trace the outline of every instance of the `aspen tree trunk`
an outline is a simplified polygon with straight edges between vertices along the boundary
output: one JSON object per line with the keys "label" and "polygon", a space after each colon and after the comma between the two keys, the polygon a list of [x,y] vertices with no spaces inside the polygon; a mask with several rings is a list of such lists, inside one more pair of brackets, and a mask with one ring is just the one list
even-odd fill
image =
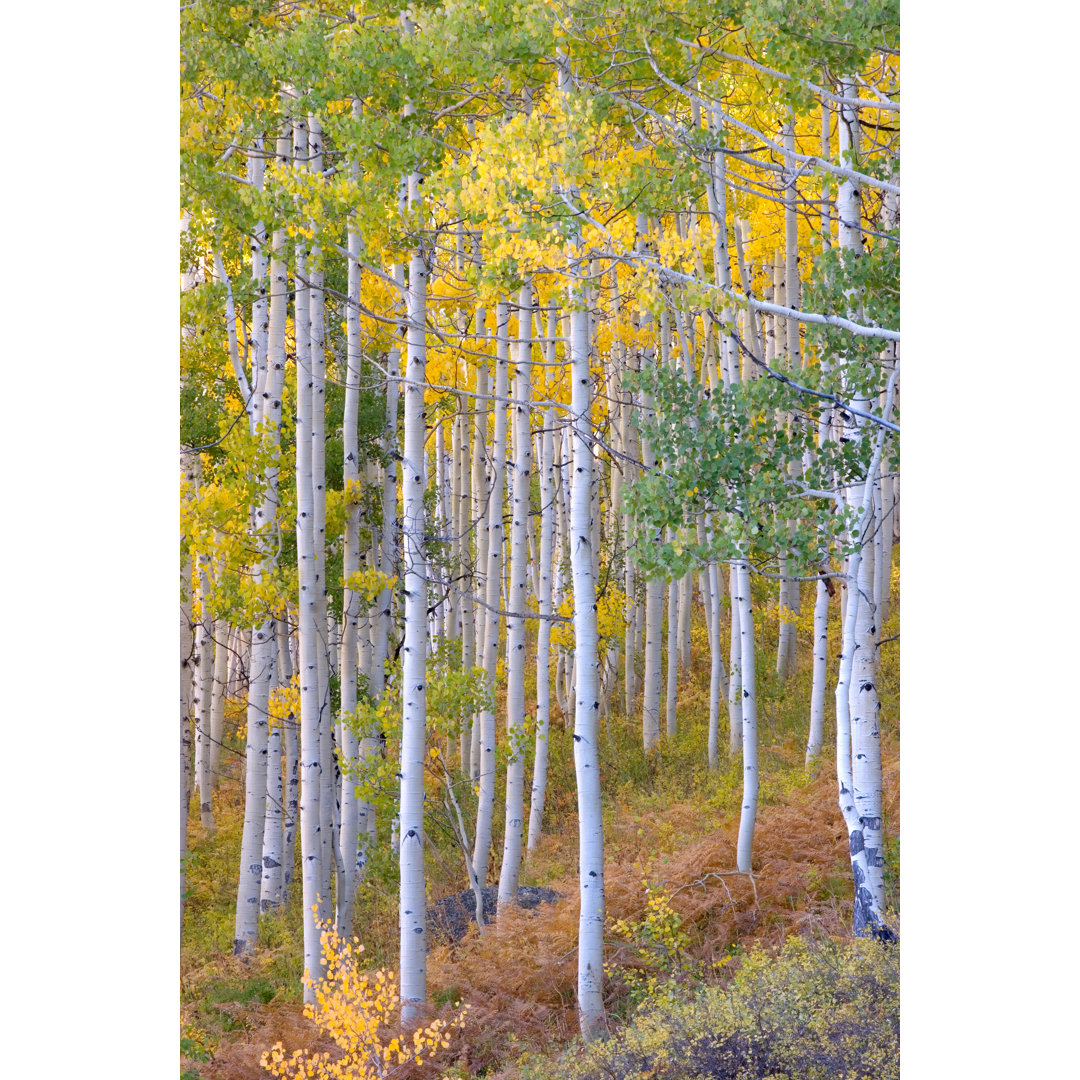
{"label": "aspen tree trunk", "polygon": [[[462,641],[462,669],[468,672],[476,663],[476,608],[472,591],[474,586],[470,541],[473,531],[471,514],[472,502],[469,419],[465,398],[463,396],[459,405],[461,452],[458,531],[460,539],[459,552],[459,564],[462,581],[460,592],[460,629]],[[471,723],[466,719],[459,734],[461,772],[464,777],[471,776]]]}
{"label": "aspen tree trunk", "polygon": [[[357,704],[357,671],[359,659],[360,597],[349,585],[351,577],[359,572],[361,567],[359,506],[360,478],[358,419],[361,353],[359,304],[361,296],[360,240],[354,216],[350,214],[347,226],[348,253],[346,323],[346,368],[343,425],[343,472],[347,509],[343,554],[343,619],[340,667],[340,715],[342,722],[340,747],[343,761],[350,766],[358,760],[359,745],[355,728],[346,718],[355,712]],[[341,791],[340,862],[342,872],[336,896],[336,931],[344,940],[351,938],[353,905],[356,883],[359,820],[362,810],[357,804],[354,780],[344,780]],[[355,180],[359,178],[359,165],[353,162],[349,168]],[[358,103],[354,102],[353,115],[358,115]]]}
{"label": "aspen tree trunk", "polygon": [[750,592],[749,567],[747,560],[736,560],[738,593],[733,596],[733,604],[738,603],[741,645],[742,719],[743,792],[737,846],[737,867],[740,872],[751,873],[753,835],[756,816],[758,788],[756,691],[753,617]]}
{"label": "aspen tree trunk", "polygon": [[[320,846],[321,888],[320,919],[330,919],[332,879],[335,868],[341,873],[337,853],[336,787],[332,706],[329,695],[330,659],[332,648],[327,608],[325,562],[325,305],[320,247],[313,245],[309,267],[310,286],[307,299],[309,318],[308,350],[310,359],[311,399],[310,411],[313,579],[320,745]],[[300,162],[300,167],[322,176],[322,143],[321,128],[317,118],[309,113],[307,129],[309,163]]]}
{"label": "aspen tree trunk", "polygon": [[515,613],[506,617],[508,643],[507,732],[510,755],[507,766],[503,855],[498,892],[498,909],[517,904],[523,836],[525,763],[524,759],[525,687],[526,654],[525,635],[528,594],[527,571],[527,527],[530,511],[530,491],[532,464],[532,443],[529,414],[532,334],[532,284],[527,282],[520,290],[518,306],[518,354],[514,380],[513,470],[510,579],[507,611]]}
{"label": "aspen tree trunk", "polygon": [[[427,254],[421,242],[410,259],[408,280],[404,428],[402,471],[402,546],[405,604],[405,634],[402,669],[402,725],[399,815],[399,874],[400,988],[402,1024],[418,1019],[426,1002],[426,879],[424,861],[424,771],[426,756],[427,572],[425,490],[425,388],[426,382]],[[414,171],[408,177],[408,210],[417,224],[423,211],[419,193],[420,175]],[[406,36],[415,34],[415,26],[406,14],[400,19]],[[406,117],[415,111],[411,102],[405,104]]]}
{"label": "aspen tree trunk", "polygon": [[[882,429],[876,444],[859,508],[858,548],[849,559],[847,600],[841,655],[841,668],[836,691],[838,707],[837,722],[838,774],[842,812],[849,830],[855,893],[855,933],[891,936],[881,917],[884,901],[880,740],[876,678],[876,619],[873,578],[874,489],[887,429]],[[837,211],[840,244],[846,258],[856,258],[862,253],[861,198],[857,184],[845,177],[838,190]],[[839,145],[842,156],[847,151],[858,154],[860,134],[856,107],[840,106]],[[898,366],[889,378],[885,416],[891,409]],[[857,88],[851,80],[841,80],[843,96],[857,97]],[[851,416],[849,438],[863,438],[862,425]],[[854,395],[855,408],[867,408],[868,402],[860,395]],[[849,503],[854,507],[857,494],[853,492]],[[841,740],[847,743],[841,760]]]}
{"label": "aspen tree trunk", "polygon": [[[581,895],[578,944],[578,1009],[581,1034],[587,1043],[601,1037],[605,1028],[603,993],[604,865],[598,746],[598,638],[596,596],[589,516],[593,465],[589,425],[592,384],[589,362],[589,319],[582,279],[585,269],[580,234],[570,240],[575,251],[568,264],[570,321],[571,425],[573,444],[573,482],[571,494],[570,547],[574,594],[575,682],[575,768],[578,792],[579,826],[579,876]],[[560,93],[569,94],[571,83],[569,61],[560,51],[557,62]]]}
{"label": "aspen tree trunk", "polygon": [[196,781],[199,794],[199,804],[201,824],[209,836],[214,834],[215,826],[212,803],[211,758],[211,716],[213,672],[213,619],[206,608],[209,585],[206,573],[202,571],[200,597],[202,608],[200,621],[197,625],[195,667],[197,678],[194,684],[197,688],[196,709]]}
{"label": "aspen tree trunk", "polygon": [[[272,615],[251,629],[250,663],[248,673],[247,737],[245,759],[245,811],[241,848],[234,944],[234,953],[243,954],[253,949],[257,935],[262,873],[262,853],[265,812],[269,695],[276,659],[275,621]],[[286,307],[288,296],[285,267],[279,256],[284,243],[284,229],[274,232],[270,269],[271,281],[266,381],[255,393],[262,401],[260,416],[275,453],[280,445],[281,398],[284,383]],[[255,509],[255,524],[259,555],[251,576],[257,585],[274,566],[275,557],[269,547],[268,534],[276,516],[278,501],[278,468],[276,463],[268,466],[263,478],[261,503]],[[279,162],[288,158],[289,138],[285,132],[276,140]]]}
{"label": "aspen tree trunk", "polygon": [[[427,267],[423,249],[414,254],[409,264],[404,449],[402,468],[403,513],[402,524],[405,600],[405,635],[402,682],[403,720],[401,754],[400,824],[400,978],[403,1024],[416,1019],[426,1000],[426,883],[424,863],[424,767],[426,756],[427,565],[424,538],[426,526],[424,502],[425,480],[424,442],[425,432],[426,333]],[[410,176],[410,189],[416,181]]]}
{"label": "aspen tree trunk", "polygon": [[[887,430],[880,429],[862,492],[857,533],[862,541],[850,558],[848,573],[858,581],[858,588],[850,590],[841,646],[841,657],[835,695],[837,720],[837,770],[840,807],[848,833],[855,892],[853,926],[856,935],[871,934],[887,941],[896,936],[884,923],[883,855],[881,845],[881,777],[876,688],[873,682],[874,646],[872,616],[860,611],[872,605],[863,586],[871,584],[862,571],[868,555],[867,533],[873,522],[873,492]],[[890,377],[883,414],[887,417],[891,411],[898,367]]]}
{"label": "aspen tree trunk", "polygon": [[690,628],[691,624],[692,596],[692,572],[688,572],[678,582],[679,597],[678,602],[678,644],[679,668],[688,672],[691,658]]}
{"label": "aspen tree trunk", "polygon": [[829,592],[825,581],[820,579],[816,585],[814,616],[814,632],[813,671],[809,727],[805,758],[806,768],[811,769],[820,753],[824,737],[825,695],[827,670]]}
{"label": "aspen tree trunk", "polygon": [[[262,856],[263,869],[260,896],[260,910],[264,912],[274,909],[282,904],[283,876],[282,870],[283,822],[282,746],[283,716],[271,715],[268,741],[265,816]],[[272,685],[280,685],[281,681],[277,666],[280,656],[280,650],[275,639],[275,675]]]}
{"label": "aspen tree trunk", "polygon": [[[322,700],[320,694],[318,654],[322,645],[319,635],[318,581],[315,546],[312,416],[312,379],[310,298],[305,248],[299,242],[296,247],[294,318],[297,382],[296,436],[297,546],[299,595],[298,616],[301,725],[299,750],[301,862],[302,869],[305,973],[317,983],[325,973],[317,921],[326,917],[328,902],[325,871],[327,819],[324,806],[322,772],[330,764],[325,760],[321,729]],[[299,171],[307,171],[308,144],[306,118],[302,117],[294,122],[294,167]],[[304,999],[309,1005],[315,1001],[314,986],[305,984]]]}
{"label": "aspen tree trunk", "polygon": [[[398,407],[401,391],[399,379],[400,349],[396,347],[389,349],[387,361],[386,401],[382,442],[386,463],[383,473],[380,571],[392,579],[398,574],[397,482],[398,477],[397,460],[399,456],[397,436]],[[385,692],[386,678],[386,665],[389,655],[389,643],[393,628],[393,588],[389,586],[380,591],[373,648],[371,693],[374,700],[379,701]],[[369,813],[369,830],[374,831],[374,808]]]}
{"label": "aspen tree trunk", "polygon": [[[663,579],[655,578],[646,582],[644,672],[644,683],[642,697],[642,723],[643,745],[646,752],[654,748],[659,739],[660,730],[659,721],[661,686],[661,643],[664,593]],[[656,468],[657,461],[655,453],[647,440],[641,439],[643,468],[647,472]],[[651,397],[646,397],[644,407],[651,410],[653,406]]]}
{"label": "aspen tree trunk", "polygon": [[[816,583],[813,638],[813,669],[809,726],[805,760],[806,767],[812,770],[820,753],[824,738],[826,684],[827,680],[828,626],[829,602],[832,592],[829,581],[822,576]],[[823,251],[831,247],[831,219],[827,180],[822,180],[819,231]],[[833,409],[830,403],[823,401],[818,421],[818,447],[830,439],[833,422]],[[821,157],[827,161],[830,156],[830,137],[831,115],[827,103],[821,103]],[[829,552],[827,542],[821,554],[823,573],[829,570]],[[829,369],[829,358],[822,356],[820,362],[823,372]]]}
{"label": "aspen tree trunk", "polygon": [[190,719],[192,668],[194,652],[194,639],[190,601],[188,597],[191,575],[190,557],[185,562],[181,578],[180,643],[180,764],[181,768],[180,805],[180,921],[182,933],[186,888],[187,826],[191,793],[190,772]]}
{"label": "aspen tree trunk", "polygon": [[211,705],[210,728],[210,757],[211,789],[216,790],[219,785],[221,770],[221,747],[223,738],[228,669],[228,653],[227,644],[229,633],[229,625],[222,620],[216,620],[214,631],[215,644],[214,651],[213,686]]}
{"label": "aspen tree trunk", "polygon": [[712,600],[709,609],[712,643],[710,677],[710,703],[708,745],[708,762],[711,769],[718,765],[719,730],[719,712],[721,695],[727,703],[729,715],[729,725],[734,723],[731,717],[730,682],[724,669],[721,646],[722,620],[721,583],[719,567],[714,563],[708,567],[711,583]]}
{"label": "aspen tree trunk", "polygon": [[[550,709],[550,691],[549,687],[551,622],[543,617],[552,615],[552,565],[554,501],[553,430],[556,414],[551,406],[544,411],[540,475],[541,527],[538,572],[538,603],[541,616],[537,636],[537,705],[536,738],[527,849],[532,852],[539,844],[546,795]],[[549,315],[548,338],[555,338],[556,310],[552,308]],[[549,364],[554,361],[555,350],[553,340],[546,349]]]}
{"label": "aspen tree trunk", "polygon": [[[296,829],[299,818],[298,720],[292,704],[281,721],[284,765],[282,864],[282,903],[286,902],[289,896],[294,874]],[[289,621],[287,608],[282,613],[277,626],[277,638],[278,678],[281,686],[291,687],[294,673],[290,643]],[[293,700],[291,693],[288,700]]]}
{"label": "aspen tree trunk", "polygon": [[[801,308],[801,291],[798,264],[797,206],[798,201],[794,124],[790,119],[784,127],[785,177],[788,188],[785,200],[785,235],[784,302],[788,307]],[[797,664],[797,634],[794,620],[800,613],[800,586],[797,580],[781,579],[781,639],[778,644],[777,673],[781,679],[786,679],[795,671]],[[793,375],[801,369],[800,327],[797,318],[788,318],[784,339],[785,367]],[[789,465],[789,474],[796,480],[801,474],[801,469],[795,461]],[[782,559],[782,575],[790,565],[790,554]],[[794,425],[801,422],[795,414],[789,414],[788,423]],[[793,532],[795,523],[790,523],[789,530]]]}
{"label": "aspen tree trunk", "polygon": [[[503,554],[503,487],[506,455],[509,342],[509,308],[504,300],[496,305],[496,365],[491,476],[488,510],[488,563],[486,577],[486,630],[484,638],[484,666],[489,686],[494,686],[498,657],[499,617]],[[482,887],[486,884],[491,842],[496,784],[495,739],[495,720],[493,711],[483,710],[480,715],[479,791],[473,861],[475,874]]]}
{"label": "aspen tree trunk", "polygon": [[677,715],[676,711],[678,670],[678,650],[676,642],[679,623],[679,586],[677,580],[673,578],[668,585],[668,598],[667,619],[668,627],[667,660],[666,725],[666,732],[669,737],[674,737],[677,730]]}
{"label": "aspen tree trunk", "polygon": [[[476,570],[473,576],[473,587],[476,596],[487,599],[486,591],[488,551],[489,494],[484,466],[487,436],[487,411],[488,373],[485,361],[478,364],[476,371],[476,403],[474,417],[473,456],[471,481],[472,503],[471,525],[476,535]],[[479,715],[474,715],[471,722],[469,757],[469,776],[474,785],[480,783],[482,722]],[[480,604],[474,602],[474,663],[478,666],[486,666],[485,632],[488,625],[488,611]],[[481,305],[476,312],[477,340],[486,336],[486,311]]]}

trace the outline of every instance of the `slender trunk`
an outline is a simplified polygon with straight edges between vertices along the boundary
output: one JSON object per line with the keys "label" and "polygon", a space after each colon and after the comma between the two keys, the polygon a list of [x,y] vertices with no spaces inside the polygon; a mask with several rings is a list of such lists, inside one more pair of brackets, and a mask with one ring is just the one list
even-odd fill
{"label": "slender trunk", "polygon": [[[402,475],[402,545],[405,603],[405,634],[402,669],[402,730],[400,772],[399,913],[401,1018],[404,1025],[418,1019],[426,1002],[426,878],[424,860],[424,769],[427,758],[426,737],[427,590],[426,512],[423,498],[426,490],[425,418],[427,287],[428,270],[425,249],[420,245],[410,259],[407,298],[406,370]],[[416,222],[423,212],[419,196],[420,174],[411,172],[407,180],[408,211]],[[402,25],[407,36],[416,33],[410,17],[402,15]],[[406,117],[414,111],[411,101],[404,108]]]}
{"label": "slender trunk", "polygon": [[[265,811],[269,692],[276,660],[275,621],[271,615],[251,629],[245,764],[245,811],[241,848],[233,952],[240,954],[253,949],[257,935],[262,873],[262,852]],[[284,382],[286,308],[288,296],[285,267],[279,255],[284,243],[284,230],[274,230],[270,270],[271,280],[266,383],[260,394],[263,437],[269,441],[274,453],[262,479],[262,498],[255,512],[256,543],[260,551],[251,576],[257,586],[272,569],[276,559],[269,545],[269,534],[275,522],[278,505],[278,480],[277,451],[280,444],[281,401]],[[277,156],[282,165],[289,152],[289,136],[282,132],[277,141]]]}
{"label": "slender trunk", "polygon": [[732,601],[738,604],[741,646],[743,792],[737,846],[737,867],[740,872],[751,874],[753,834],[756,816],[758,789],[756,692],[753,614],[751,604],[748,562],[744,559],[736,561],[738,590]]}
{"label": "slender trunk", "polygon": [[211,722],[212,690],[214,664],[213,643],[213,619],[206,608],[209,583],[204,571],[201,576],[201,618],[197,626],[195,670],[197,674],[196,725],[196,775],[201,823],[208,835],[214,835],[215,825],[212,804],[211,755]]}
{"label": "slender trunk", "polygon": [[719,567],[714,563],[709,566],[711,599],[709,610],[712,643],[710,677],[708,753],[709,768],[715,768],[718,764],[719,728],[719,716],[721,695],[728,702],[729,724],[731,724],[730,683],[724,668],[720,641],[722,629],[721,579]]}
{"label": "slender trunk", "polygon": [[[472,500],[471,525],[476,535],[476,555],[473,587],[476,596],[486,601],[486,589],[488,554],[489,495],[484,466],[487,436],[487,411],[488,373],[485,361],[476,366],[476,402],[474,416],[473,452],[471,483]],[[482,721],[478,713],[472,717],[469,744],[469,777],[475,786],[480,781]],[[488,614],[481,604],[474,603],[474,664],[484,667],[486,655],[485,642]],[[478,338],[485,334],[486,310],[481,306],[476,313],[476,329]]]}
{"label": "slender trunk", "polygon": [[[349,586],[350,579],[361,569],[360,516],[360,469],[358,435],[358,420],[361,356],[360,326],[361,272],[357,262],[360,252],[360,239],[354,216],[350,215],[347,226],[348,264],[347,277],[348,303],[346,307],[346,368],[343,425],[343,474],[347,509],[343,553],[343,576],[345,580],[342,604],[343,627],[340,660],[340,715],[342,722],[340,750],[346,773],[357,764],[359,750],[356,728],[348,719],[357,706],[360,618],[360,596]],[[357,804],[354,781],[346,780],[342,785],[341,796],[340,863],[342,874],[337,891],[335,920],[337,933],[346,941],[351,937],[358,843],[358,825],[361,809]],[[358,179],[358,164],[350,165],[354,179]],[[358,103],[354,102],[353,113],[358,114]]]}
{"label": "slender trunk", "polygon": [[227,645],[229,634],[228,624],[221,620],[216,620],[214,631],[214,661],[210,724],[210,781],[212,790],[218,789],[221,771],[221,748],[224,731],[224,724],[228,669],[228,652]]}
{"label": "slender trunk", "polygon": [[190,558],[187,558],[181,578],[180,647],[180,762],[181,769],[180,804],[180,920],[182,932],[186,887],[187,828],[191,792],[190,771],[190,719],[192,670],[194,651],[194,637],[191,616],[191,604],[188,595],[191,576]]}
{"label": "slender trunk", "polygon": [[[298,754],[299,730],[295,708],[291,705],[282,720],[282,735],[284,766],[282,863],[282,903],[286,902],[289,896],[294,874],[296,829],[299,818],[299,779]],[[280,685],[291,688],[295,671],[292,659],[288,612],[286,608],[278,621],[277,637],[278,675]],[[290,703],[294,700],[290,692],[289,699]]]}
{"label": "slender trunk", "polygon": [[526,666],[525,615],[528,598],[527,567],[527,528],[530,512],[530,490],[532,466],[532,443],[529,412],[532,334],[532,285],[527,282],[520,291],[518,310],[518,354],[514,380],[513,469],[510,579],[507,611],[516,613],[506,619],[508,644],[507,685],[507,734],[510,754],[507,766],[503,855],[498,890],[498,909],[516,904],[522,851],[525,771],[525,676]]}
{"label": "slender trunk", "polygon": [[[896,936],[884,923],[883,856],[881,845],[881,819],[880,742],[877,721],[877,702],[873,671],[873,618],[859,612],[864,606],[869,607],[862,585],[873,586],[862,571],[868,552],[868,527],[873,521],[873,487],[879,470],[886,429],[880,430],[861,495],[860,519],[856,529],[862,541],[850,558],[849,572],[860,586],[850,592],[841,643],[841,657],[835,695],[837,720],[836,742],[839,803],[848,834],[855,893],[853,927],[857,935],[872,934],[886,940]],[[891,411],[897,370],[893,372],[888,386],[884,416]],[[853,703],[857,714],[852,718]]]}
{"label": "slender trunk", "polygon": [[[581,892],[578,943],[578,1007],[581,1035],[588,1042],[601,1036],[605,1028],[603,997],[604,870],[602,816],[598,747],[599,690],[597,684],[598,629],[591,531],[589,518],[593,462],[589,424],[592,384],[589,361],[589,319],[581,277],[585,268],[580,235],[572,239],[576,257],[568,265],[570,322],[571,424],[573,440],[573,482],[571,494],[570,549],[574,596],[575,665],[576,669],[574,749],[579,818],[579,879]],[[559,91],[569,95],[571,81],[568,59],[559,53]]]}
{"label": "slender trunk", "polygon": [[[499,617],[503,554],[503,488],[506,453],[509,341],[508,333],[509,317],[508,305],[501,300],[496,306],[496,367],[491,476],[488,512],[488,563],[486,577],[486,631],[484,641],[484,666],[489,686],[494,686],[498,657]],[[495,737],[495,717],[491,710],[483,710],[480,717],[479,796],[473,859],[475,874],[483,887],[486,883],[491,843],[496,784]]]}
{"label": "slender trunk", "polygon": [[809,728],[805,759],[806,768],[812,769],[821,749],[824,736],[825,696],[827,667],[829,592],[824,579],[817,581],[814,614],[814,627],[813,672]]}
{"label": "slender trunk", "polygon": [[667,677],[666,700],[666,732],[669,737],[674,737],[677,730],[677,714],[676,709],[678,673],[678,650],[676,643],[679,621],[679,588],[677,580],[673,578],[668,585],[667,632]]}
{"label": "slender trunk", "polygon": [[[551,622],[541,617],[537,634],[537,709],[535,754],[527,849],[532,852],[539,845],[546,794],[550,708],[550,691],[549,687]],[[554,507],[553,427],[555,422],[555,410],[549,407],[544,414],[541,454],[540,485],[541,519],[540,550],[538,568],[538,603],[541,616],[552,615],[552,560]],[[549,337],[555,337],[555,311],[553,307],[549,321]],[[554,359],[554,342],[548,348],[548,357]]]}
{"label": "slender trunk", "polygon": [[[282,867],[283,823],[282,749],[283,717],[272,712],[270,716],[270,725],[266,763],[266,786],[265,817],[262,854],[263,867],[260,894],[260,910],[264,912],[274,909],[282,903],[283,880]],[[275,675],[273,679],[273,686],[281,685],[281,673],[277,670],[280,659],[280,649],[275,639]]]}
{"label": "slender trunk", "polygon": [[689,670],[691,655],[691,646],[690,633],[692,606],[692,573],[688,572],[680,580],[678,584],[679,592],[678,609],[678,644],[679,666],[684,672]]}
{"label": "slender trunk", "polygon": [[427,267],[423,251],[419,251],[410,259],[409,272],[403,475],[403,509],[402,528],[405,598],[405,634],[402,681],[403,722],[401,751],[400,818],[400,979],[403,1023],[416,1019],[426,1000],[426,883],[424,861],[424,769],[426,754],[427,567],[425,541],[426,518],[424,505],[425,479],[424,443],[425,433],[424,387],[426,379],[426,335]]}

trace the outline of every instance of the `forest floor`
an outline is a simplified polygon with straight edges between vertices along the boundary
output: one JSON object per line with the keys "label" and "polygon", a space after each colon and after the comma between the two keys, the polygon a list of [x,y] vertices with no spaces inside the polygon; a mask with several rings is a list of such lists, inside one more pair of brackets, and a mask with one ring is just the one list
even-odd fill
{"label": "forest floor", "polygon": [[[680,674],[679,734],[646,758],[640,747],[640,718],[611,713],[605,725],[601,766],[604,779],[607,1003],[612,1026],[626,1017],[650,978],[686,983],[725,982],[753,942],[776,948],[789,934],[849,938],[852,888],[846,834],[837,804],[832,717],[816,775],[803,768],[810,676],[809,627],[799,624],[800,668],[783,684],[773,674],[778,615],[766,607],[759,623],[759,744],[761,780],[752,877],[734,872],[742,767],[723,752],[718,770],[709,771],[703,759],[707,720],[708,658],[703,627],[694,627],[690,677]],[[447,1015],[459,1001],[471,1005],[465,1030],[426,1075],[512,1077],[523,1059],[559,1051],[576,1037],[577,824],[570,738],[553,711],[546,833],[523,867],[521,882],[563,894],[556,902],[509,912],[479,935],[474,928],[459,942],[433,944],[428,956],[428,987],[434,1014]],[[259,948],[249,960],[231,956],[236,867],[242,823],[242,793],[237,778],[226,776],[215,804],[219,828],[207,838],[195,815],[188,832],[192,853],[181,972],[183,1032],[209,1061],[181,1057],[189,1079],[266,1080],[259,1056],[279,1041],[292,1049],[335,1050],[302,1013],[300,913],[297,901],[261,920]],[[897,608],[882,629],[881,716],[886,844],[886,880],[891,910],[899,912],[899,649]],[[371,879],[358,899],[354,925],[373,965],[396,969],[396,879],[388,855],[372,864]],[[432,831],[439,845],[428,864],[430,905],[462,891],[460,857]],[[682,937],[676,949],[658,947],[646,924],[649,901],[662,895]],[[721,742],[726,744],[726,713],[722,712]]]}

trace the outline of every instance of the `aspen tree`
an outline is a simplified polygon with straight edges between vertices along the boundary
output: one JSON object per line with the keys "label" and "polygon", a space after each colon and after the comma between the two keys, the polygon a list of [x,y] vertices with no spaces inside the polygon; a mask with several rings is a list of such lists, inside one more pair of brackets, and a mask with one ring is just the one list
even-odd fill
{"label": "aspen tree", "polygon": [[[405,607],[405,638],[402,651],[402,728],[400,770],[399,910],[401,1018],[406,1024],[418,1018],[426,1001],[426,879],[424,863],[424,769],[427,756],[426,677],[428,651],[426,517],[424,498],[426,486],[425,432],[426,338],[429,250],[419,235],[409,263],[406,303],[407,323],[404,392],[404,432],[402,466],[402,552]],[[425,208],[418,191],[422,178],[414,167],[407,178],[407,211],[414,228],[419,228]],[[407,38],[415,33],[415,23],[404,13],[400,23]],[[407,117],[415,113],[415,103],[407,99],[403,113]]]}
{"label": "aspen tree", "polygon": [[[554,438],[555,410],[550,406],[544,411],[541,444],[540,483],[541,525],[538,571],[538,603],[541,617],[537,633],[537,698],[536,741],[527,848],[530,852],[537,848],[541,834],[547,782],[548,747],[550,728],[550,647],[553,581],[554,466]],[[549,312],[547,358],[549,365],[555,361],[556,308],[551,308]]]}
{"label": "aspen tree", "polygon": [[[503,560],[503,488],[506,458],[509,346],[509,307],[506,301],[498,301],[495,312],[496,359],[492,450],[487,517],[486,624],[483,663],[489,686],[494,686],[498,658],[499,618],[500,602],[501,568]],[[479,716],[480,738],[478,766],[479,790],[473,860],[474,872],[481,886],[485,886],[490,855],[496,787],[495,736],[495,719],[493,710],[484,709]]]}
{"label": "aspen tree", "polygon": [[[589,415],[592,392],[588,311],[585,306],[584,278],[587,265],[579,232],[571,238],[567,265],[570,336],[569,350],[571,389],[570,433],[572,438],[573,477],[569,537],[574,599],[575,683],[574,759],[578,793],[580,908],[578,942],[578,1006],[580,1030],[586,1042],[599,1038],[604,1029],[603,982],[604,872],[598,745],[597,610],[589,514],[591,497],[593,458],[590,442]],[[559,90],[565,97],[570,95],[571,79],[569,60],[560,52],[557,58]],[[568,197],[574,201],[578,192],[570,190]]]}
{"label": "aspen tree", "polygon": [[219,619],[214,622],[214,652],[213,685],[210,721],[210,757],[211,789],[216,790],[219,784],[221,769],[221,749],[224,732],[225,706],[228,674],[228,650],[227,645],[230,629],[227,623]]}
{"label": "aspen tree", "polygon": [[524,755],[525,687],[525,618],[528,597],[527,570],[527,527],[530,511],[530,488],[532,465],[532,440],[530,430],[530,400],[533,288],[527,281],[520,290],[518,305],[518,351],[513,390],[513,476],[511,514],[511,560],[506,624],[508,641],[507,734],[510,755],[507,766],[503,857],[498,890],[499,910],[508,905],[516,905],[522,846],[525,766]]}
{"label": "aspen tree", "polygon": [[[265,810],[269,694],[276,662],[275,621],[271,613],[251,629],[250,664],[248,671],[247,731],[245,761],[245,811],[241,848],[234,944],[234,952],[240,954],[252,950],[257,935],[262,873],[262,853]],[[260,429],[276,454],[279,445],[285,362],[285,328],[288,294],[283,260],[284,230],[275,228],[270,266],[271,290],[269,317],[266,382],[254,390],[261,402]],[[278,509],[278,471],[275,463],[268,467],[263,477],[261,499],[254,514],[260,552],[251,576],[257,585],[272,569],[276,558],[268,543],[268,533]],[[279,167],[284,164],[289,152],[289,136],[284,131],[278,138],[276,149]]]}
{"label": "aspen tree", "polygon": [[[360,597],[350,582],[360,570],[360,470],[358,436],[358,419],[361,355],[359,303],[361,299],[360,238],[355,214],[350,214],[347,224],[348,267],[347,274],[345,398],[343,421],[343,477],[347,506],[343,556],[342,644],[340,666],[340,717],[347,718],[357,708],[357,672],[359,656]],[[342,784],[341,801],[340,857],[342,873],[337,892],[335,925],[338,935],[347,940],[352,934],[352,909],[356,884],[359,808],[354,783],[347,780]],[[358,741],[354,726],[347,719],[342,725],[340,749],[343,761],[349,766],[358,760]],[[354,180],[359,180],[359,164],[353,161],[349,167]],[[359,102],[353,102],[353,116],[359,116]]]}

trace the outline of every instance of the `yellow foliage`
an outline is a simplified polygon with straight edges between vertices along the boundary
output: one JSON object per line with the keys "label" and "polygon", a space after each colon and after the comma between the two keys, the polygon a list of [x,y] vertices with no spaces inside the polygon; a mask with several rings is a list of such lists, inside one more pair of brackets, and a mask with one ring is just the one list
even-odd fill
{"label": "yellow foliage", "polygon": [[403,1034],[387,1037],[396,1020],[399,998],[392,971],[379,970],[372,975],[362,970],[359,963],[364,947],[355,936],[351,942],[341,939],[330,922],[320,923],[322,947],[327,973],[322,981],[314,984],[316,1003],[305,1005],[305,1014],[345,1052],[339,1059],[331,1062],[329,1054],[298,1050],[288,1056],[281,1042],[262,1054],[261,1064],[272,1076],[288,1080],[373,1080],[385,1078],[406,1062],[421,1063],[425,1055],[430,1061],[439,1049],[448,1047],[453,1028],[464,1028],[467,1005],[448,1021],[437,1019],[411,1033],[411,1045]]}

